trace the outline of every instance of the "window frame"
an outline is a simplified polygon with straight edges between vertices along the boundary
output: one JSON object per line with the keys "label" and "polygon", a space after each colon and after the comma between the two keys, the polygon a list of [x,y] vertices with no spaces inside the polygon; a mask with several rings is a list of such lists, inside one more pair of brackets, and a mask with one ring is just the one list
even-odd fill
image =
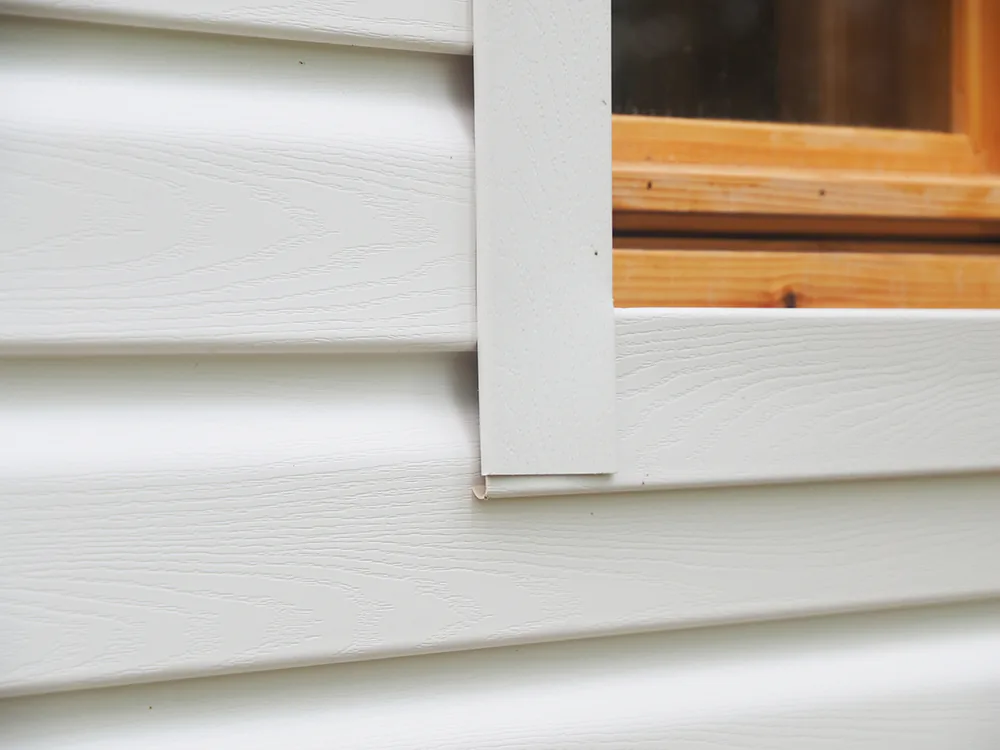
{"label": "window frame", "polygon": [[953,133],[835,126],[616,115],[613,122],[614,204],[618,224],[629,221],[624,214],[647,214],[646,230],[673,231],[678,217],[685,215],[689,232],[693,214],[702,216],[698,229],[713,231],[713,217],[722,214],[753,216],[841,219],[837,232],[857,234],[856,219],[939,220],[927,233],[949,236],[951,220],[977,220],[980,234],[1000,237],[1000,105],[987,92],[1000,90],[1000,0],[953,0],[951,61]]}
{"label": "window frame", "polygon": [[[1000,470],[1000,361],[1000,312],[973,310],[869,310],[611,309],[611,274],[589,268],[584,295],[551,294],[579,275],[581,252],[610,254],[611,245],[581,249],[573,236],[552,236],[546,222],[586,195],[591,206],[610,203],[609,179],[596,168],[575,172],[572,193],[538,189],[553,164],[565,167],[580,158],[603,163],[599,126],[588,140],[568,138],[574,125],[562,106],[587,123],[610,116],[610,3],[606,0],[579,0],[570,12],[559,16],[538,0],[477,0],[474,8],[476,80],[480,406],[484,483],[478,497],[645,491],[661,488],[975,472]],[[604,420],[582,440],[610,441],[618,468],[613,473],[602,460],[575,462],[573,472],[545,470],[542,462],[521,461],[517,471],[494,470],[486,455],[500,443],[523,459],[538,446],[538,435],[573,447],[581,443],[576,425],[603,410],[605,379],[578,376],[581,365],[594,373],[614,372],[615,425]],[[617,353],[602,343],[571,354],[571,366],[558,370],[551,363],[572,342],[587,341],[596,310],[615,331]],[[578,408],[581,419],[562,423],[536,407],[554,389]],[[497,242],[494,231],[507,222],[524,238],[539,230],[552,244],[519,247]],[[579,60],[588,60],[591,78],[568,92],[566,78]],[[501,403],[509,414],[529,414],[527,426],[488,417]],[[542,308],[503,306],[504,297],[548,302]],[[519,336],[530,339],[515,359],[504,360]],[[516,290],[503,272],[513,266],[521,269]],[[531,195],[533,204],[508,200],[511,194]],[[599,24],[601,43],[582,24]],[[789,429],[809,440],[788,444]],[[495,188],[502,181],[508,199],[499,199]],[[484,13],[504,9],[484,23]],[[517,170],[496,168],[516,161]],[[604,218],[590,217],[592,229]]]}

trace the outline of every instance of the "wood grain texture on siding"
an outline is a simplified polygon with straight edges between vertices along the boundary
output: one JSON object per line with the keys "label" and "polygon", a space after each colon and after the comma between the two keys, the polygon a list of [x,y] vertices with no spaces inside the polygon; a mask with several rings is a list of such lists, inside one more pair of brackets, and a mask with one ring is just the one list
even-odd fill
{"label": "wood grain texture on siding", "polygon": [[0,243],[0,351],[178,350],[247,348],[394,349],[405,347],[472,349],[475,343],[475,285],[471,69],[465,58],[13,20],[0,25]]}
{"label": "wood grain texture on siding", "polygon": [[1000,255],[981,254],[879,252],[876,244],[873,252],[837,252],[804,248],[800,251],[743,249],[735,250],[680,249],[670,250],[615,249],[615,303],[618,308],[641,307],[864,308],[919,308],[1000,309]]}
{"label": "wood grain texture on siding", "polygon": [[780,482],[1000,470],[1000,347],[1000,314],[995,311],[924,310],[642,309],[617,310],[619,472],[609,477],[507,477],[486,479],[489,496],[645,491],[669,487]]}
{"label": "wood grain texture on siding", "polygon": [[0,0],[0,12],[38,17],[274,38],[391,48],[412,49],[461,54],[472,54],[471,0],[298,0],[294,2],[276,2],[272,0]]}
{"label": "wood grain texture on siding", "polygon": [[[543,498],[525,502],[477,502],[470,491],[478,475],[475,364],[471,355],[286,356],[9,359],[0,362],[0,621],[0,692],[6,695],[500,645],[1000,595],[1000,476]],[[648,362],[648,379],[637,365],[628,393],[658,387],[656,368]],[[653,400],[648,418],[672,423]],[[931,414],[941,394],[926,392]]]}
{"label": "wood grain texture on siding", "polygon": [[136,747],[169,750],[209,747],[219,750],[281,750],[475,748],[526,750],[617,748],[632,750],[730,748],[746,750],[955,750],[995,750],[1000,703],[1000,609],[993,603],[606,639],[413,658],[16,699],[0,702],[0,743],[19,750],[131,750]]}

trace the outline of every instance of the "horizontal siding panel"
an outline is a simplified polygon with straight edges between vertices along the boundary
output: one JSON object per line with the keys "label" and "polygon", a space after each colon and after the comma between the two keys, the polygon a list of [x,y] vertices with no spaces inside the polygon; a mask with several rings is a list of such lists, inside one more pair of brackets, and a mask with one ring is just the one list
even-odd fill
{"label": "horizontal siding panel", "polygon": [[0,28],[0,189],[1,195],[0,352],[180,351],[246,349],[473,349],[475,341],[475,292],[470,61],[462,58],[23,21],[7,20]]}
{"label": "horizontal siding panel", "polygon": [[425,50],[458,54],[471,54],[472,42],[471,0],[310,0],[282,3],[271,0],[0,0],[0,12],[50,18],[285,39],[378,47]]}
{"label": "horizontal siding panel", "polygon": [[859,750],[995,750],[1000,712],[1000,608],[995,604],[752,626],[425,657],[12,700],[0,704],[0,741],[20,750],[149,748],[155,750],[207,747],[223,750],[462,748],[544,749],[559,748],[810,750],[846,747]]}
{"label": "horizontal siding panel", "polygon": [[428,355],[6,359],[0,366],[0,617],[5,643],[0,652],[0,691],[6,695],[499,645],[995,595],[1000,593],[1000,476],[547,498],[523,502],[476,502],[471,493],[478,471],[474,357],[464,354]]}

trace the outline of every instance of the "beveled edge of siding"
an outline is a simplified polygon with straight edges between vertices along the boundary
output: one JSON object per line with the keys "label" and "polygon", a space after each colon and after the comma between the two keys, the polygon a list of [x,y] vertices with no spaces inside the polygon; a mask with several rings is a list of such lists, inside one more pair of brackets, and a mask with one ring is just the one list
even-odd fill
{"label": "beveled edge of siding", "polygon": [[54,0],[0,0],[0,13],[54,19],[199,32],[465,55],[472,54],[471,0],[433,0],[417,3],[407,0],[367,0],[351,12],[351,4],[343,0],[329,8],[317,3],[296,3],[259,8],[244,0],[217,0],[213,3],[202,3],[195,0],[77,0],[73,3]]}
{"label": "beveled edge of siding", "polygon": [[742,748],[823,747],[849,736],[856,747],[905,746],[908,738],[936,747],[958,737],[982,737],[995,711],[999,636],[996,601],[935,608],[858,614],[799,621],[734,626],[681,633],[662,633],[389,660],[13,699],[0,705],[4,737],[19,748],[77,747],[107,749],[140,746],[166,750],[211,744],[219,750],[261,748],[515,747],[520,748],[593,747],[619,737],[623,746],[727,746],[738,736]]}

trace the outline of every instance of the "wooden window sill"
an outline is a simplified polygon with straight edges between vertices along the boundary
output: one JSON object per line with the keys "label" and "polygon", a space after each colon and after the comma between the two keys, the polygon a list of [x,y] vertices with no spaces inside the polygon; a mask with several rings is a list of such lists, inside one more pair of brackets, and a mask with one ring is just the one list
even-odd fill
{"label": "wooden window sill", "polygon": [[879,173],[852,171],[750,168],[642,163],[616,163],[613,167],[613,204],[616,211],[717,212],[748,214],[866,217],[1000,220],[1000,179],[992,176]]}
{"label": "wooden window sill", "polygon": [[628,246],[614,250],[614,298],[616,307],[851,308],[1000,309],[1000,257],[986,252],[970,253],[962,246],[929,245],[921,252],[907,252],[905,245],[874,243],[761,242],[663,241],[661,249],[641,249]]}
{"label": "wooden window sill", "polygon": [[[964,134],[701,120],[617,115],[613,117],[613,201],[616,231],[674,231],[725,232],[729,217],[768,217],[782,224],[792,221],[797,234],[923,234],[930,237],[1000,235],[1000,175],[990,174],[983,154],[975,147],[973,138]],[[770,221],[755,225],[744,221],[735,231],[774,234],[789,230]],[[900,222],[920,222],[920,226],[907,231]]]}
{"label": "wooden window sill", "polygon": [[613,160],[618,163],[652,163],[664,165],[697,165],[852,170],[883,172],[954,174],[981,174],[985,172],[985,163],[966,134],[837,126],[713,120],[627,115],[612,115]]}

